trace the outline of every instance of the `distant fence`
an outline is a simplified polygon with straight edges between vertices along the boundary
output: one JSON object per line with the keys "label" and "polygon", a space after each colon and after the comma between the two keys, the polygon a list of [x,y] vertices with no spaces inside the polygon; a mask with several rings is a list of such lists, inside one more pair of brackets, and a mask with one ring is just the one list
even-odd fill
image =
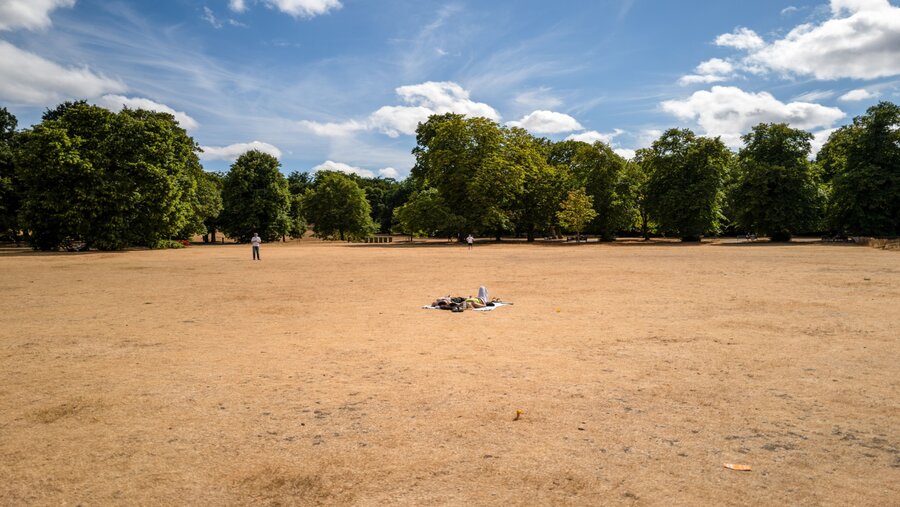
{"label": "distant fence", "polygon": [[367,237],[363,239],[363,243],[392,243],[394,237],[390,236],[373,236],[371,237]]}

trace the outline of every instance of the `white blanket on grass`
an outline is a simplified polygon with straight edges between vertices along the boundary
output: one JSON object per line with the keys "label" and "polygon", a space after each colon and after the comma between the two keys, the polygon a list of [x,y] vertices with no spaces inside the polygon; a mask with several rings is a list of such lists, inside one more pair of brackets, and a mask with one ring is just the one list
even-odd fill
{"label": "white blanket on grass", "polygon": [[[510,302],[494,302],[493,306],[487,306],[480,308],[471,309],[467,309],[467,311],[482,311],[480,312],[488,311],[492,311],[497,308],[503,306],[508,306],[514,304]],[[427,305],[421,307],[424,309],[432,309],[437,310],[442,308],[434,306]]]}

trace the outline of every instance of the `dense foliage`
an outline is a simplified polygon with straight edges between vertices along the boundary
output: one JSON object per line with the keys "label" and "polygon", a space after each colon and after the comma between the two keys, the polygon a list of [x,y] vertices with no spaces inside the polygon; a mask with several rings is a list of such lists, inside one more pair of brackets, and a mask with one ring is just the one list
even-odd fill
{"label": "dense foliage", "polygon": [[20,198],[17,190],[14,186],[15,181],[14,148],[13,144],[17,125],[17,120],[15,116],[8,112],[6,108],[0,108],[0,238],[9,239],[19,242],[19,228],[18,216],[20,204]]}
{"label": "dense foliage", "polygon": [[314,188],[306,190],[302,198],[301,205],[304,214],[314,226],[315,235],[320,238],[345,240],[363,238],[375,232],[377,228],[371,217],[371,207],[366,198],[366,194],[352,178],[343,173],[331,171],[321,171],[316,174]]}
{"label": "dense foliage", "polygon": [[784,124],[759,124],[742,138],[744,145],[736,156],[717,138],[699,137],[689,130],[672,129],[627,161],[606,144],[537,138],[523,129],[451,113],[432,116],[416,130],[415,164],[406,180],[322,171],[317,173],[293,172],[285,179],[277,159],[255,150],[242,154],[225,174],[203,172],[197,155],[200,149],[170,114],[126,109],[117,114],[83,101],[65,102],[45,112],[40,123],[18,132],[16,117],[0,107],[0,239],[26,240],[35,248],[51,250],[77,242],[98,249],[120,249],[131,245],[162,246],[200,233],[215,242],[218,230],[239,241],[247,241],[255,231],[268,241],[287,236],[303,237],[309,220],[317,237],[325,239],[357,239],[376,232],[463,238],[466,234],[524,236],[530,241],[566,230],[612,239],[621,234],[675,235],[687,241],[724,231],[757,233],[778,241],[828,228],[836,234],[900,236],[900,107],[884,101],[832,133],[813,164],[809,159],[812,135]]}
{"label": "dense foliage", "polygon": [[863,235],[884,236],[900,236],[900,106],[886,102],[882,102],[870,108],[865,114],[854,119],[852,124],[833,133],[819,155],[819,163],[827,172],[830,179],[830,201],[828,209],[829,221],[833,229],[837,231]]}
{"label": "dense foliage", "polygon": [[223,208],[218,218],[222,231],[230,237],[242,242],[248,242],[255,232],[265,241],[272,241],[285,235],[290,227],[291,217],[291,198],[288,188],[288,182],[280,171],[280,163],[274,156],[252,149],[238,157],[223,180],[222,195]]}
{"label": "dense foliage", "polygon": [[788,241],[794,232],[816,230],[819,219],[818,212],[821,208],[820,188],[814,176],[812,163],[808,159],[811,147],[810,142],[813,136],[805,131],[791,128],[785,124],[760,124],[742,138],[746,146],[738,153],[737,172],[730,194],[731,210],[735,224],[741,229],[761,235],[767,235],[774,241]]}
{"label": "dense foliage", "polygon": [[197,196],[197,180],[203,176],[196,152],[200,150],[170,114],[126,109],[116,113],[82,102],[66,103],[46,113],[41,123],[16,135],[15,176],[21,202],[18,215],[18,226],[28,232],[29,241],[36,249],[54,249],[71,241],[81,241],[90,247],[112,250],[131,245],[153,246],[161,240],[191,236],[201,228],[203,208]]}
{"label": "dense foliage", "polygon": [[685,241],[698,241],[704,233],[717,231],[720,224],[724,177],[731,153],[718,138],[699,137],[687,129],[670,129],[662,134],[644,155],[643,163],[649,173],[647,184],[647,208],[661,231],[679,236]]}

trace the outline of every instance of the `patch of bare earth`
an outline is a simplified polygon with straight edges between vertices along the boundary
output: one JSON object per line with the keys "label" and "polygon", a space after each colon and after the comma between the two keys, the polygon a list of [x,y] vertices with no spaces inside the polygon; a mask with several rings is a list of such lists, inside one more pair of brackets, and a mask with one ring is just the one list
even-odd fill
{"label": "patch of bare earth", "polygon": [[[702,244],[619,242],[615,244],[479,244],[471,251],[455,245],[349,245],[306,241],[263,245],[261,262],[251,262],[249,246],[194,246],[183,250],[41,255],[15,249],[0,249],[0,505],[211,505],[550,504],[573,505],[896,505],[900,494],[900,262],[896,252],[837,244]],[[515,305],[486,313],[454,313],[420,309],[438,295],[475,293],[480,284]],[[725,469],[723,463],[752,465],[750,473]]]}

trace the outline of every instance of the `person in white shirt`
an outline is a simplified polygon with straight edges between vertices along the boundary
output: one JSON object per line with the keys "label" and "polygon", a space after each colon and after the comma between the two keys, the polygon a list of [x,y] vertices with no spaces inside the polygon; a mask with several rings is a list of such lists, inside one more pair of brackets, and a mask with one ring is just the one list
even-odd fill
{"label": "person in white shirt", "polygon": [[471,233],[466,237],[466,241],[468,245],[468,249],[472,249],[474,240],[474,238]]}
{"label": "person in white shirt", "polygon": [[251,239],[252,248],[253,260],[260,260],[260,254],[259,252],[261,239],[256,232]]}

